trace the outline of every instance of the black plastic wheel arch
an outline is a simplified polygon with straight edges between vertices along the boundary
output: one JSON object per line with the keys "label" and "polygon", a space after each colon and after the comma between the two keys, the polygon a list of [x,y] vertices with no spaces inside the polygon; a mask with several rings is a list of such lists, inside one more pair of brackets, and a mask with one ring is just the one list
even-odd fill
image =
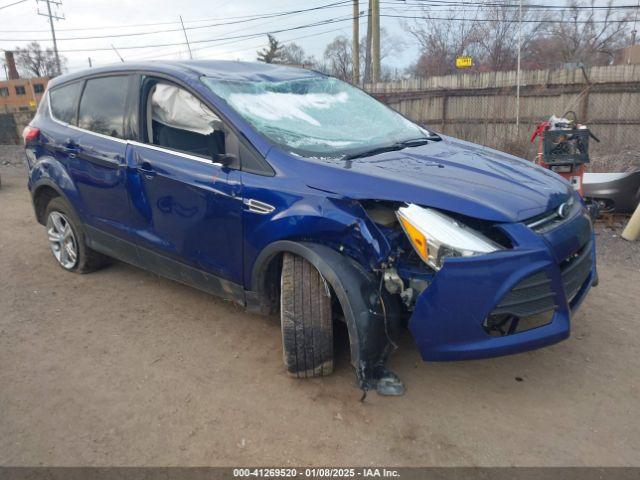
{"label": "black plastic wheel arch", "polygon": [[333,289],[341,306],[347,325],[350,344],[351,362],[355,369],[359,386],[364,389],[374,388],[384,368],[384,364],[393,348],[392,338],[397,336],[401,321],[400,307],[397,300],[389,295],[382,289],[383,310],[381,305],[379,283],[373,273],[367,271],[354,260],[326,246],[307,242],[277,241],[265,248],[257,258],[252,271],[252,292],[247,292],[247,300],[267,297],[266,273],[271,260],[281,253],[288,252],[301,256],[312,264]]}

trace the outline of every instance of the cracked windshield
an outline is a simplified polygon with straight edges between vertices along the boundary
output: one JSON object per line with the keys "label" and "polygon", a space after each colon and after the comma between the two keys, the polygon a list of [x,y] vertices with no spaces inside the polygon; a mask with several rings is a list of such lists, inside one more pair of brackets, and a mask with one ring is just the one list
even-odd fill
{"label": "cracked windshield", "polygon": [[204,77],[203,81],[214,93],[221,97],[259,131],[285,150],[307,157],[337,157],[427,136],[425,130],[414,124],[363,92],[335,78],[321,77],[276,82],[224,81]]}

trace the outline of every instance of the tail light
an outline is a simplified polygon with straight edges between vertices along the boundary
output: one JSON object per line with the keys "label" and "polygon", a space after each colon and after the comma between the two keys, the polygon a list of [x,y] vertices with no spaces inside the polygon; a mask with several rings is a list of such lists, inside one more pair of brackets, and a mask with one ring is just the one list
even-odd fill
{"label": "tail light", "polygon": [[40,129],[27,125],[23,131],[22,135],[25,146],[34,141],[37,140],[40,133]]}

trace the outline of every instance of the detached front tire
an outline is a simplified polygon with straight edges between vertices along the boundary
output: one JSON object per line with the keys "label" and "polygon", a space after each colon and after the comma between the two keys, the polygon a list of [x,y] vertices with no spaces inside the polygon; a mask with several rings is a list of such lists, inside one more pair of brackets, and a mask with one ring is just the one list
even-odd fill
{"label": "detached front tire", "polygon": [[284,363],[288,373],[293,377],[304,378],[326,376],[333,372],[333,328],[330,289],[315,267],[302,257],[288,253],[284,253],[281,278],[281,302],[280,307]]}

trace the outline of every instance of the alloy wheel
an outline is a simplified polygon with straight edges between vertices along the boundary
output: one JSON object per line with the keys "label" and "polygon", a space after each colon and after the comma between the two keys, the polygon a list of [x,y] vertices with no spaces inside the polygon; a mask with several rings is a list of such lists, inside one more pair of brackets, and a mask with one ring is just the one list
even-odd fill
{"label": "alloy wheel", "polygon": [[78,255],[77,241],[67,217],[63,214],[53,210],[49,215],[47,221],[47,234],[51,250],[55,257],[62,267],[69,270],[75,267],[77,263]]}

